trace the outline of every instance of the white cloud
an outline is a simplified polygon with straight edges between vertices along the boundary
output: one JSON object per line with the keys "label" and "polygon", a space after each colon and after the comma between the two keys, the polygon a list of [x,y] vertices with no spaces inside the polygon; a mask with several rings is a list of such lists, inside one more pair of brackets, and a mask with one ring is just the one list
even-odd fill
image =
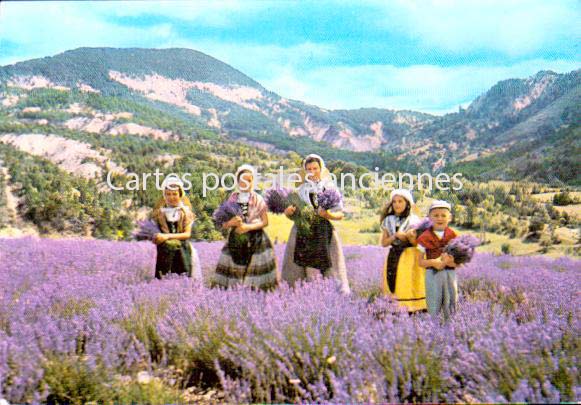
{"label": "white cloud", "polygon": [[329,109],[351,109],[365,107],[373,107],[395,109],[408,109],[436,114],[457,111],[459,105],[465,105],[484,92],[499,81],[511,78],[526,78],[542,70],[552,70],[562,73],[578,69],[579,63],[563,61],[530,60],[507,66],[471,66],[443,67],[428,65],[401,67],[378,65],[350,67],[328,67],[316,69],[306,72],[294,72],[287,68],[282,74],[261,79],[264,86],[284,97],[297,99]]}
{"label": "white cloud", "polygon": [[270,45],[242,44],[226,44],[212,41],[194,42],[187,40],[179,40],[163,47],[176,46],[197,49],[231,65],[260,83],[266,88],[284,97],[298,100],[330,109],[352,109],[364,107],[373,107],[395,109],[408,109],[436,114],[442,114],[458,110],[459,104],[464,107],[499,81],[511,78],[525,78],[542,70],[553,70],[560,73],[568,72],[579,68],[579,62],[534,59],[506,66],[466,65],[451,67],[443,67],[432,65],[419,65],[404,67],[384,65],[310,67],[315,61],[318,66],[333,59],[342,51],[332,46],[307,42],[293,46],[285,47]]}
{"label": "white cloud", "polygon": [[518,56],[555,46],[559,49],[563,43],[570,43],[573,38],[581,39],[580,10],[578,0],[553,1],[539,0],[436,0],[429,1],[395,0],[388,2],[371,2],[381,9],[376,21],[372,22],[384,29],[406,35],[419,41],[426,46],[456,52],[486,50],[498,51],[511,56]]}
{"label": "white cloud", "polygon": [[[546,68],[561,72],[570,71],[579,67],[579,62],[532,59],[506,66],[479,66],[468,62],[462,66],[448,67],[425,65],[398,67],[387,65],[333,66],[333,62],[347,49],[338,49],[333,43],[323,44],[308,41],[290,46],[224,42],[210,38],[194,41],[178,36],[170,22],[144,27],[119,26],[110,22],[109,16],[137,16],[143,14],[159,15],[217,27],[233,23],[259,8],[274,7],[276,3],[231,1],[226,2],[3,2],[0,6],[0,38],[20,46],[18,55],[3,55],[0,49],[0,65],[51,55],[83,46],[170,48],[183,47],[201,51],[229,64],[280,95],[328,108],[381,107],[395,109],[411,109],[441,114],[456,109],[459,104],[465,104],[497,82],[510,77],[526,77]],[[572,23],[580,14],[566,2],[515,1],[503,3],[499,0],[466,2],[450,1],[416,2],[400,0],[381,5],[383,12],[377,14],[376,24],[383,24],[384,28],[414,37],[426,46],[458,52],[488,49],[512,54],[525,53],[560,40],[567,44],[572,42],[571,35],[580,32]]]}
{"label": "white cloud", "polygon": [[[266,2],[220,1],[178,1],[172,2],[154,1],[92,2],[3,2],[0,6],[0,39],[16,44],[20,47],[18,55],[3,55],[0,51],[0,65],[10,64],[20,61],[52,55],[79,47],[145,47],[158,48],[183,46],[202,51],[223,60],[239,62],[239,66],[249,66],[254,53],[272,53],[271,64],[280,57],[282,48],[277,46],[263,47],[249,45],[241,47],[234,43],[227,44],[207,40],[195,43],[177,35],[170,21],[150,26],[128,26],[112,23],[111,17],[133,17],[152,15],[165,17],[218,28],[233,24],[239,19],[260,9],[273,7],[278,3]],[[317,52],[318,45],[307,43],[298,47],[305,47],[303,54]],[[245,53],[241,54],[240,49],[245,48]]]}
{"label": "white cloud", "polygon": [[91,3],[95,13],[104,18],[111,16],[122,17],[134,17],[142,15],[153,15],[202,24],[207,26],[218,27],[227,26],[237,19],[260,10],[275,6],[278,2],[264,1],[254,2],[238,0],[221,0],[219,1],[129,1],[115,2],[115,8],[106,3],[96,2]]}
{"label": "white cloud", "polygon": [[308,41],[299,44],[286,47],[274,45],[261,45],[249,43],[244,44],[224,43],[211,40],[193,41],[185,39],[178,39],[160,44],[160,48],[181,47],[198,50],[232,66],[243,73],[260,82],[263,78],[270,78],[276,76],[281,76],[290,71],[298,72],[313,64],[321,64],[333,58],[338,52],[333,45],[318,44]]}
{"label": "white cloud", "polygon": [[[96,18],[88,9],[90,2],[66,2],[66,4],[54,2],[3,2],[0,17],[0,39],[19,45],[19,55],[0,55],[0,66],[24,60],[52,55],[79,47],[154,47],[161,41],[169,41],[175,37],[171,24],[166,23],[145,27],[129,27],[112,24],[103,19]],[[107,1],[102,4],[113,4]],[[38,12],[40,6],[43,12]],[[26,20],[26,24],[21,23]]]}

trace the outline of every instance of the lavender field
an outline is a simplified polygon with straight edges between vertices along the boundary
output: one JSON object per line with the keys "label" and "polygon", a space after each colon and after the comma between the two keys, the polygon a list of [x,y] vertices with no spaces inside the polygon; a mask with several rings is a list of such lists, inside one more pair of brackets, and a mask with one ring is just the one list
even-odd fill
{"label": "lavender field", "polygon": [[[411,316],[397,311],[392,303],[378,296],[385,250],[371,246],[345,247],[353,294],[346,298],[328,281],[312,282],[291,290],[284,287],[270,294],[241,289],[229,291],[209,289],[184,277],[154,280],[155,247],[147,242],[22,239],[0,239],[0,396],[11,403],[32,402],[65,403],[108,402],[173,403],[210,400],[237,402],[553,402],[581,400],[579,373],[580,340],[581,262],[568,258],[517,257],[480,254],[459,272],[461,304],[452,322],[442,324],[425,314]],[[216,264],[222,243],[196,243],[206,277]],[[276,246],[280,263],[285,246]]]}

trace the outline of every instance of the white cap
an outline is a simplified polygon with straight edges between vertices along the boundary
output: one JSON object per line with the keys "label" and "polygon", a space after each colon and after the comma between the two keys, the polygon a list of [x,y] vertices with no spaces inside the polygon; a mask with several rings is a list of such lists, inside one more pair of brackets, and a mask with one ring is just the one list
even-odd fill
{"label": "white cap", "polygon": [[325,168],[325,163],[322,157],[317,154],[308,154],[303,160],[303,168],[306,169],[306,162],[309,158],[313,158],[317,159],[320,163],[320,165],[321,169]]}
{"label": "white cap", "polygon": [[182,189],[183,191],[184,184],[180,178],[175,175],[170,175],[166,177],[162,183],[162,190],[168,189]]}
{"label": "white cap", "polygon": [[412,205],[414,204],[414,201],[412,193],[409,190],[405,189],[395,189],[391,192],[390,197],[390,201],[394,201],[393,200],[395,196],[400,196],[405,199]]}
{"label": "white cap", "polygon": [[254,178],[256,175],[256,171],[254,167],[252,165],[248,164],[244,164],[240,166],[239,166],[235,174],[237,180],[238,180],[240,173],[247,171],[251,172]]}
{"label": "white cap", "polygon": [[451,211],[451,205],[447,202],[443,200],[435,200],[430,206],[429,211],[430,211],[437,208],[445,208]]}

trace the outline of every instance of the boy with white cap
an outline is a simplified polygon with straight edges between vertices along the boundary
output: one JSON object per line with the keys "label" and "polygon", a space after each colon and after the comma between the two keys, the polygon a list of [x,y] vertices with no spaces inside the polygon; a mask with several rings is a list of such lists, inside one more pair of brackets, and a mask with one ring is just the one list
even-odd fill
{"label": "boy with white cap", "polygon": [[451,206],[447,201],[437,200],[430,205],[428,216],[432,223],[431,227],[422,233],[417,239],[419,254],[418,259],[419,265],[426,268],[425,284],[426,290],[426,300],[428,311],[431,315],[435,316],[442,310],[445,319],[448,319],[455,309],[458,295],[457,288],[457,281],[454,262],[442,260],[442,253],[448,242],[458,236],[448,225],[451,220]]}

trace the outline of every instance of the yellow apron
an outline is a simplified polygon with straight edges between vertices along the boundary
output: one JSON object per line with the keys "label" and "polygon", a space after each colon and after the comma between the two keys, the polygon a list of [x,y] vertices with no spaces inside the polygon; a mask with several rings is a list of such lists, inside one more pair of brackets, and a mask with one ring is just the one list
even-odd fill
{"label": "yellow apron", "polygon": [[395,293],[393,295],[388,287],[387,278],[387,257],[384,264],[382,282],[382,291],[385,296],[389,296],[395,299],[401,305],[411,312],[427,309],[425,295],[425,269],[419,266],[417,258],[417,247],[408,247],[403,250],[398,262],[397,269]]}

